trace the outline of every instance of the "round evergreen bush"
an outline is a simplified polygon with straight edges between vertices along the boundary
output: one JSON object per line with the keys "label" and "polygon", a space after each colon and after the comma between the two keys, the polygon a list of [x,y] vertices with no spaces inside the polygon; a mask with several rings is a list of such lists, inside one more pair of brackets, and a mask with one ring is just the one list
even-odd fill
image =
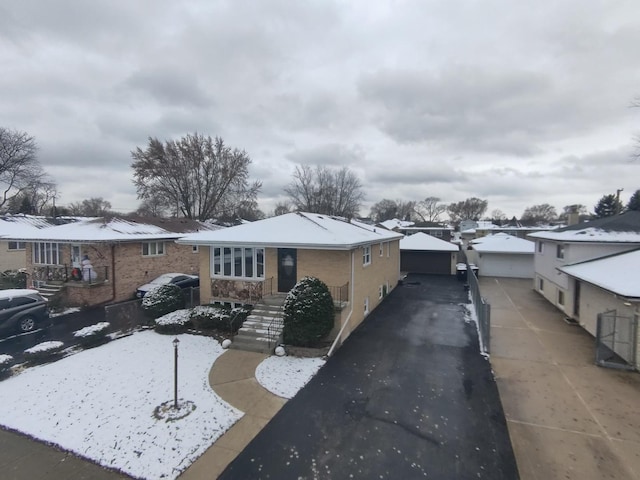
{"label": "round evergreen bush", "polygon": [[240,327],[247,317],[250,310],[245,307],[241,307],[230,309],[226,307],[214,305],[202,305],[194,308],[191,312],[190,318],[195,328],[199,330],[218,330],[224,332],[231,332],[235,333]]}
{"label": "round evergreen bush", "polygon": [[172,284],[167,285],[162,285],[146,293],[142,300],[142,308],[145,313],[152,318],[157,318],[177,310],[185,307],[185,300],[181,289],[177,286]]}
{"label": "round evergreen bush", "polygon": [[175,335],[187,332],[192,325],[190,317],[190,310],[186,309],[180,309],[164,315],[156,319],[155,322],[154,328],[157,333]]}
{"label": "round evergreen bush", "polygon": [[330,332],[334,325],[334,304],[328,287],[320,280],[314,277],[304,277],[289,293],[285,301],[283,320],[284,324],[283,335],[284,343],[292,345],[306,347],[313,346]]}

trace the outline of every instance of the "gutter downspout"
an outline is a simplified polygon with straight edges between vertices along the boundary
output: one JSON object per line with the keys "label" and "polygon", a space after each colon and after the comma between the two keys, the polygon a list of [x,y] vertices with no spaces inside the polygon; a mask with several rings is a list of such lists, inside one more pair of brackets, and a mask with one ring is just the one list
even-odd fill
{"label": "gutter downspout", "polygon": [[353,313],[354,303],[354,252],[352,249],[351,254],[351,268],[350,291],[350,300],[351,306],[350,311],[347,317],[331,347],[329,351],[326,356],[327,357],[331,356],[347,325],[348,325]]}

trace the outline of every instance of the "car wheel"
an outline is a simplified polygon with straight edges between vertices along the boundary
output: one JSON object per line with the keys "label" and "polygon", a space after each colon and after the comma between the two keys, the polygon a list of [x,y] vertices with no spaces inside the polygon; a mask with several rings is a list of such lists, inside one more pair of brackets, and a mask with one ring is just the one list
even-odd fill
{"label": "car wheel", "polygon": [[35,322],[34,318],[30,316],[27,316],[20,319],[19,324],[19,328],[21,332],[29,332],[35,329]]}

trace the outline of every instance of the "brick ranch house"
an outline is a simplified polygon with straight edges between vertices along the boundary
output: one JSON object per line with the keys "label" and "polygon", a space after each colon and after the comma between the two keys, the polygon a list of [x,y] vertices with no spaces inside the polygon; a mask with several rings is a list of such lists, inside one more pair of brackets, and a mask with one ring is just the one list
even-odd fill
{"label": "brick ranch house", "polygon": [[[51,286],[60,290],[63,306],[92,306],[132,299],[137,287],[164,273],[175,272],[196,274],[198,270],[198,254],[197,247],[176,244],[175,240],[186,234],[206,229],[216,229],[220,227],[184,219],[138,218],[90,218],[70,224],[49,227],[30,232],[12,240],[25,242],[26,266],[32,286],[40,288]],[[83,259],[90,262],[93,273],[89,272]]]}
{"label": "brick ranch house", "polygon": [[270,295],[289,292],[294,285],[305,276],[317,277],[329,287],[337,308],[333,338],[345,339],[398,283],[400,276],[400,258],[399,241],[402,235],[381,227],[321,214],[299,212],[291,213],[221,230],[191,234],[176,241],[180,245],[198,247],[200,258],[200,303],[254,303]]}

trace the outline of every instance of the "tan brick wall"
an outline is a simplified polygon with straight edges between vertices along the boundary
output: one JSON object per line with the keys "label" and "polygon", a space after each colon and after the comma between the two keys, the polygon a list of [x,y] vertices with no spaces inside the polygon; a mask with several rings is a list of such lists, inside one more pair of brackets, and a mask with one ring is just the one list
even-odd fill
{"label": "tan brick wall", "polygon": [[116,297],[115,302],[133,298],[137,287],[152,280],[161,274],[173,272],[198,275],[200,258],[199,253],[193,253],[192,246],[188,245],[179,245],[172,241],[166,241],[164,245],[166,254],[157,256],[142,256],[142,243],[122,243],[114,246],[115,269]]}

